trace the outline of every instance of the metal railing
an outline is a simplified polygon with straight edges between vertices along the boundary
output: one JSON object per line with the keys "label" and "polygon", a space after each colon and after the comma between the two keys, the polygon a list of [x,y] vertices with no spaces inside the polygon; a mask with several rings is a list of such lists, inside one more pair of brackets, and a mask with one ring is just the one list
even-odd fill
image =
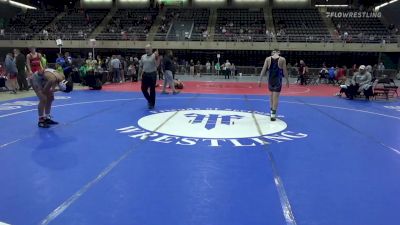
{"label": "metal railing", "polygon": [[87,35],[81,35],[77,33],[65,33],[57,34],[51,33],[48,35],[28,33],[5,33],[0,36],[0,40],[55,40],[59,38],[63,40],[89,40],[89,36],[93,37],[97,40],[108,40],[131,41],[143,41],[148,40],[149,37],[153,37],[155,41],[174,41],[189,42],[193,41],[210,42],[269,42],[304,43],[340,43],[347,44],[345,43],[385,44],[396,43],[400,44],[400,35],[363,36],[363,37],[354,36],[346,39],[334,37],[330,35],[288,35],[271,37],[266,35],[256,34],[232,34],[228,35],[220,34],[207,35],[207,36],[200,34],[192,34],[190,38],[189,38],[184,35],[178,35],[171,37],[167,37],[167,35],[158,33],[154,34],[134,33],[127,33],[123,34],[119,33],[103,33]]}
{"label": "metal railing", "polygon": [[[191,75],[196,76],[199,72],[201,76],[202,75],[215,76],[223,76],[223,70],[217,71],[213,65],[212,65],[208,71],[205,65],[199,65],[201,66],[195,65],[194,67],[193,74],[191,74],[191,70],[190,66],[183,65],[179,65],[176,69],[176,75]],[[236,66],[235,72],[232,72],[232,75],[243,76],[259,76],[263,67],[245,66]],[[398,75],[399,71],[394,69],[384,69],[386,70],[379,71],[379,70],[371,74],[375,78],[380,78],[387,77],[391,79],[396,79]],[[311,77],[317,78],[322,68],[308,68],[308,76]],[[297,67],[288,68],[288,73],[290,78],[295,78],[299,76]],[[351,78],[354,73],[353,69],[346,69],[345,74],[347,78]],[[48,63],[48,68],[55,68],[56,64],[54,63]],[[3,62],[0,62],[0,66],[4,67]],[[6,75],[4,68],[3,70],[4,74],[0,74],[0,75]],[[106,70],[101,72],[109,72]],[[73,69],[77,70],[78,68]]]}
{"label": "metal railing", "polygon": [[[204,65],[197,66],[199,65],[194,66],[193,74],[190,74],[190,66],[179,65],[176,71],[177,75],[197,75],[198,72],[202,75],[222,75],[223,71],[216,71],[215,67],[212,65],[209,71]],[[236,66],[236,74],[240,74],[243,76],[259,76],[262,70],[262,67],[246,66]],[[392,79],[396,78],[398,71],[393,69],[386,69],[382,71],[376,71],[375,75],[377,79],[384,76],[384,75]],[[308,68],[308,76],[318,76],[322,68]],[[292,67],[288,69],[288,73],[290,77],[298,77],[298,67]],[[351,77],[353,76],[353,69],[346,69],[345,72],[346,76]]]}

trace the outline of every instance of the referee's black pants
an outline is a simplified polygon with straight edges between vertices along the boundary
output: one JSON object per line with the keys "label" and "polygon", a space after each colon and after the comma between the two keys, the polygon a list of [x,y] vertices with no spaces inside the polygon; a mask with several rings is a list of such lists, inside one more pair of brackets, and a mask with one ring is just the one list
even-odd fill
{"label": "referee's black pants", "polygon": [[[142,91],[144,96],[148,102],[149,106],[155,106],[156,94],[155,89],[157,77],[157,72],[153,72],[149,73],[143,73],[141,88]],[[149,91],[150,88],[150,93]]]}

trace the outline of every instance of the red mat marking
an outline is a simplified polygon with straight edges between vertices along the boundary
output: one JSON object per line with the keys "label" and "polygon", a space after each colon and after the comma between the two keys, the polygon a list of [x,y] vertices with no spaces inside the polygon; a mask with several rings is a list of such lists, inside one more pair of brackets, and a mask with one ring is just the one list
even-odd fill
{"label": "red mat marking", "polygon": [[[216,94],[237,94],[244,95],[242,94],[257,95],[265,95],[270,93],[268,90],[267,84],[262,84],[262,86],[258,88],[258,84],[253,82],[211,82],[203,81],[201,82],[191,81],[184,82],[185,87],[182,91],[182,93],[193,93]],[[293,84],[289,88],[283,87],[281,94],[287,96],[331,96],[335,93],[339,91],[339,88],[337,87],[326,85],[304,86]],[[136,92],[140,92],[140,82],[136,83],[127,82],[129,83],[114,84],[104,85],[102,90],[111,91]],[[156,91],[161,91],[163,87],[158,87]],[[160,81],[157,83],[162,84],[162,82]]]}

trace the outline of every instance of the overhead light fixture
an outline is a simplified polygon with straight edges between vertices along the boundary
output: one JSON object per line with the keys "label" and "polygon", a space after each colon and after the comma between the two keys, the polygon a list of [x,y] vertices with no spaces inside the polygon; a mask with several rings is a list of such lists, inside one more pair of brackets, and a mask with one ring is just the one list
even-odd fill
{"label": "overhead light fixture", "polygon": [[337,8],[344,7],[349,7],[349,5],[315,5],[315,7],[339,7]]}
{"label": "overhead light fixture", "polygon": [[10,0],[5,2],[10,2],[8,3],[17,7],[28,9],[32,9],[36,10],[38,8],[31,6],[21,3],[14,1]]}
{"label": "overhead light fixture", "polygon": [[375,11],[378,11],[379,9],[388,5],[396,2],[400,0],[391,0],[393,1],[386,2],[374,8]]}

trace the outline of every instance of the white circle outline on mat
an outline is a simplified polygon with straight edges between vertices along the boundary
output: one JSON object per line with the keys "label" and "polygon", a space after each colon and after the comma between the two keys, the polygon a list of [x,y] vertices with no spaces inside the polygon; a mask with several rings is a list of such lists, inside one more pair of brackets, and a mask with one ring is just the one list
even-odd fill
{"label": "white circle outline on mat", "polygon": [[[155,130],[165,119],[176,113],[176,115],[166,124],[156,131],[158,133],[175,136],[196,138],[217,139],[223,139],[227,138],[232,139],[250,138],[277,133],[286,129],[288,124],[278,118],[274,123],[267,123],[270,121],[270,117],[266,115],[255,113],[254,114],[257,120],[265,125],[261,127],[259,132],[256,125],[254,122],[253,114],[249,112],[244,112],[219,109],[205,110],[207,109],[198,109],[194,110],[190,110],[178,110],[166,112],[161,112],[143,116],[138,121],[138,125],[142,128],[149,131]],[[225,116],[225,123],[221,122]]]}

